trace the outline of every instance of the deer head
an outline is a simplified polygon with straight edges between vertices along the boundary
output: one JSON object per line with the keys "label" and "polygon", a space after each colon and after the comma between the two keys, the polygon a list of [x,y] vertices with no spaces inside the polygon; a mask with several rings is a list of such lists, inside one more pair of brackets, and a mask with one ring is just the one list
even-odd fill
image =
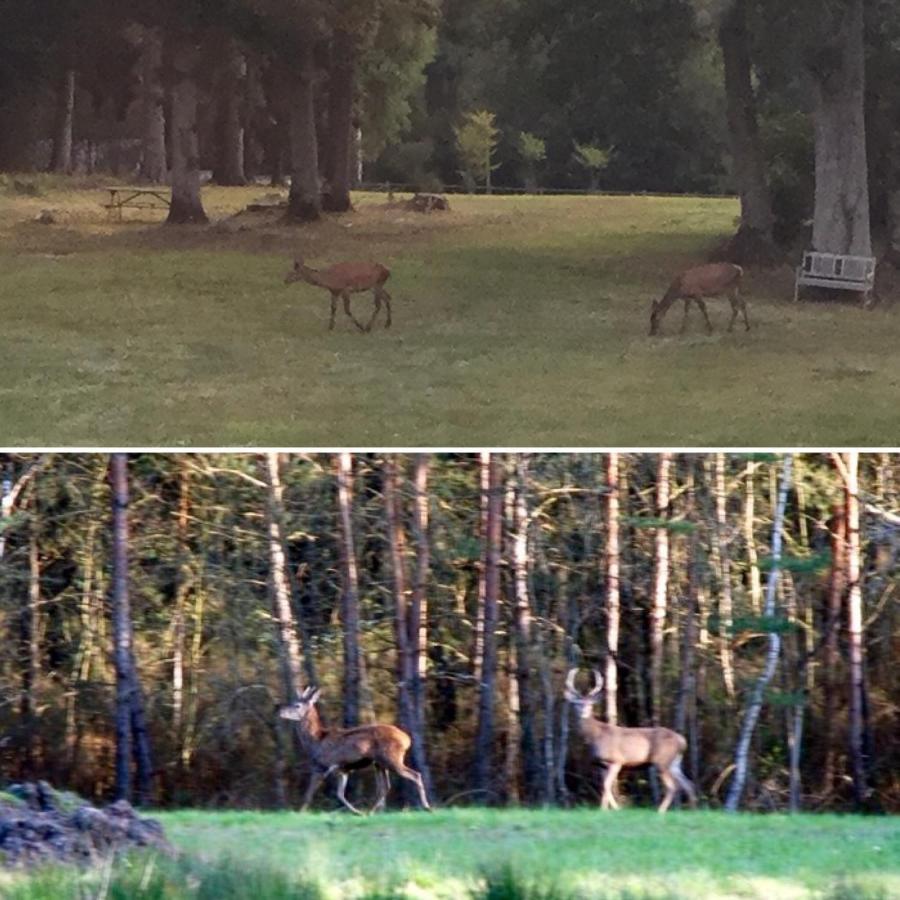
{"label": "deer head", "polygon": [[284,284],[290,284],[299,281],[305,281],[308,271],[302,256],[296,256],[293,265],[285,277]]}
{"label": "deer head", "polygon": [[580,717],[585,718],[591,717],[593,704],[597,703],[603,686],[603,679],[598,671],[591,669],[595,680],[595,686],[585,694],[581,694],[575,687],[575,678],[579,669],[573,668],[568,672],[564,694],[566,700],[576,706]]}
{"label": "deer head", "polygon": [[304,723],[307,721],[321,693],[320,689],[311,686],[307,686],[301,693],[297,701],[293,703],[281,706],[278,710],[278,713],[281,718]]}

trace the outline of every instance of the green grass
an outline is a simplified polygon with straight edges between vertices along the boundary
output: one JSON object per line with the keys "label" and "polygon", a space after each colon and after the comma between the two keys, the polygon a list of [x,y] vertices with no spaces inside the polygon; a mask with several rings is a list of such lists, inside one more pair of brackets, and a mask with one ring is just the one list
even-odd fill
{"label": "green grass", "polygon": [[[747,292],[753,331],[726,334],[727,303],[710,303],[716,332],[707,337],[695,312],[687,335],[679,336],[680,310],[673,308],[660,339],[647,338],[649,305],[679,269],[697,262],[734,227],[735,200],[608,197],[453,197],[450,214],[416,215],[372,195],[357,196],[357,212],[296,229],[264,221],[246,227],[161,228],[156,213],[135,210],[122,225],[106,221],[97,187],[65,190],[53,179],[41,181],[39,197],[0,187],[0,420],[6,445],[605,446],[887,445],[897,443],[896,395],[900,382],[900,313],[888,303],[868,312],[842,303],[793,303],[791,270],[749,276]],[[282,285],[290,258],[299,248],[314,266],[350,258],[379,259],[392,269],[395,326],[363,336],[340,314],[335,332],[327,331],[328,295],[311,285]],[[209,189],[204,199],[212,217],[221,221],[265,189]],[[44,226],[31,220],[43,208],[57,210],[58,225]],[[367,295],[353,300],[359,315],[367,314],[372,302]]]}
{"label": "green grass", "polygon": [[[157,861],[159,870],[147,878],[145,861],[136,861],[119,876],[135,897],[142,896],[132,887],[140,882],[179,885],[188,893],[158,893],[157,897],[231,897],[236,889],[254,900],[285,898],[346,898],[373,900],[580,900],[599,897],[620,900],[681,900],[726,897],[773,900],[811,898],[878,900],[900,896],[900,826],[897,819],[830,815],[729,815],[719,812],[681,812],[662,817],[650,810],[631,810],[603,813],[595,809],[526,811],[515,810],[454,809],[432,813],[391,813],[358,820],[341,813],[172,812],[159,815],[172,841],[186,854],[178,865]],[[15,900],[47,900],[64,895],[38,891],[42,878],[60,885],[63,875],[52,872],[30,880],[8,879],[5,886]],[[97,872],[80,876],[84,883],[97,884]]]}

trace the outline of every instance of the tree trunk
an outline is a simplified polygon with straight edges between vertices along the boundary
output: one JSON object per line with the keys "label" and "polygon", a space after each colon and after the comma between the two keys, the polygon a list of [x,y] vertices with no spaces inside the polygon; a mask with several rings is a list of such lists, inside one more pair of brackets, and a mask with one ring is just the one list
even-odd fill
{"label": "tree trunk", "polygon": [[825,757],[822,776],[822,792],[827,796],[833,790],[835,774],[835,756],[833,734],[836,711],[835,693],[838,684],[837,667],[839,658],[838,647],[838,629],[836,624],[840,619],[846,585],[847,518],[845,504],[833,508],[829,525],[831,553],[831,566],[828,590],[828,603],[827,610],[829,626],[825,636],[823,665],[824,701],[822,728]]}
{"label": "tree trunk", "polygon": [[473,676],[476,684],[480,684],[484,651],[484,624],[487,564],[489,544],[488,537],[488,512],[490,493],[490,454],[483,452],[480,456],[479,481],[480,487],[479,534],[481,542],[481,553],[477,587],[476,610],[472,662]]}
{"label": "tree trunk", "polygon": [[116,740],[115,761],[115,798],[131,800],[131,700],[133,685],[131,666],[131,635],[128,584],[128,531],[127,508],[128,504],[127,455],[115,452],[110,458],[110,474],[113,494],[112,501],[113,530],[112,565],[114,656],[116,676],[115,729]]}
{"label": "tree trunk", "polygon": [[341,617],[343,632],[344,670],[344,727],[352,727],[360,723],[361,665],[359,643],[359,615],[358,578],[352,522],[352,453],[338,453],[336,460],[340,524],[341,530],[341,554],[342,588]]}
{"label": "tree trunk", "polygon": [[[726,811],[736,812],[741,799],[747,776],[750,743],[762,705],[764,692],[776,670],[780,646],[780,636],[773,626],[768,633],[768,650],[765,667],[755,684],[747,703],[735,752],[734,775],[730,784],[725,804]],[[771,567],[767,582],[764,616],[771,621],[775,614],[775,605],[782,551],[782,530],[788,493],[791,481],[792,456],[785,453],[772,530],[772,546]]]}
{"label": "tree trunk", "polygon": [[35,725],[36,693],[40,667],[39,638],[40,631],[41,573],[39,546],[37,535],[38,522],[36,509],[31,510],[28,544],[29,576],[27,593],[20,612],[21,672],[21,689],[19,710],[23,733],[22,777],[33,778],[36,770],[35,751]]}
{"label": "tree trunk", "polygon": [[315,70],[312,40],[305,37],[298,48],[298,71],[294,79],[294,88],[290,111],[291,183],[286,218],[296,222],[314,221],[320,217],[321,207],[318,154],[314,100]]}
{"label": "tree trunk", "polygon": [[432,782],[427,760],[426,725],[426,699],[428,612],[427,583],[430,565],[429,520],[428,476],[429,462],[427,454],[415,454],[413,528],[416,551],[416,565],[409,619],[410,653],[413,664],[411,690],[415,730],[412,748],[413,765],[423,777],[427,794],[431,794]]}
{"label": "tree trunk", "polygon": [[291,594],[285,549],[283,488],[280,469],[281,465],[279,453],[269,451],[266,455],[266,468],[268,491],[267,516],[271,588],[281,664],[282,680],[287,703],[296,703],[300,693],[302,663],[295,622],[291,602]]}
{"label": "tree trunk", "polygon": [[727,518],[727,501],[725,471],[725,453],[717,453],[715,459],[715,486],[716,520],[713,549],[716,558],[719,587],[718,607],[719,611],[719,646],[724,685],[729,701],[733,701],[735,696],[734,675],[731,647],[733,618],[733,604],[731,578],[730,553],[727,536],[728,525]]}
{"label": "tree trunk", "polygon": [[655,559],[653,601],[651,616],[651,635],[650,639],[651,661],[651,715],[652,725],[659,726],[662,720],[662,675],[664,630],[667,604],[669,569],[669,532],[666,526],[669,515],[671,453],[661,453],[658,458],[656,511],[657,518],[667,522],[656,529],[655,542]]}
{"label": "tree trunk", "polygon": [[52,154],[50,164],[50,171],[69,175],[72,171],[73,129],[75,88],[75,69],[67,68],[62,75],[58,90]]}
{"label": "tree trunk", "polygon": [[203,223],[208,221],[202,205],[200,190],[199,156],[197,132],[197,87],[195,76],[198,60],[198,47],[186,39],[177,42],[172,52],[171,127],[171,180],[172,184],[171,201],[167,224]]}
{"label": "tree trunk", "polygon": [[741,202],[741,223],[738,231],[728,243],[724,256],[736,263],[773,263],[778,259],[772,236],[773,220],[772,201],[766,178],[766,167],[758,129],[756,103],[752,81],[752,68],[747,20],[747,0],[733,0],[726,8],[719,30],[719,41],[723,57],[726,104],[734,176]]}
{"label": "tree trunk", "polygon": [[[528,532],[529,518],[526,492],[528,461],[526,454],[516,454],[515,490],[513,558],[514,574],[514,623],[516,660],[515,675],[518,690],[519,730],[522,753],[525,800],[532,803],[538,800],[542,792],[541,779],[542,768],[536,736],[535,699],[531,677],[534,669],[532,661],[532,627],[531,604],[528,587]],[[552,722],[547,722],[547,727],[552,729]]]}
{"label": "tree trunk", "polygon": [[860,517],[858,472],[859,460],[858,450],[844,454],[846,508],[847,512],[847,550],[846,555],[848,592],[848,633],[850,676],[850,750],[853,778],[854,802],[858,810],[862,810],[868,801],[867,764],[863,737],[864,733],[864,659],[860,550]]}
{"label": "tree trunk", "polygon": [[865,120],[865,64],[863,0],[843,0],[821,10],[819,20],[822,33],[808,59],[813,85],[815,132],[815,164],[816,184],[812,242],[815,251],[870,256],[872,252],[871,240]]}
{"label": "tree trunk", "polygon": [[610,725],[617,725],[618,711],[617,699],[618,691],[618,672],[617,665],[620,619],[619,544],[619,453],[608,453],[607,464],[607,541],[606,547],[607,647],[605,678],[606,720]]}
{"label": "tree trunk", "polygon": [[492,757],[494,724],[493,707],[497,651],[496,647],[499,589],[499,576],[502,512],[502,478],[496,454],[481,453],[482,466],[487,468],[488,479],[485,582],[483,654],[481,669],[482,676],[479,688],[478,723],[474,752],[473,781],[474,788],[486,799],[494,794]]}
{"label": "tree trunk", "polygon": [[337,29],[332,40],[332,58],[329,82],[329,95],[328,150],[324,165],[326,186],[322,201],[323,208],[329,211],[342,212],[351,210],[350,191],[351,170],[350,157],[352,139],[353,106],[355,82],[355,59],[357,51],[353,38],[345,31]]}
{"label": "tree trunk", "polygon": [[[389,454],[385,459],[383,489],[391,563],[393,588],[395,652],[396,656],[397,716],[400,727],[411,736],[417,733],[411,689],[415,662],[411,653],[410,626],[407,596],[405,562],[405,536],[398,501],[398,478],[396,458]],[[406,803],[411,804],[416,802],[417,793],[413,784],[403,781],[402,789]]]}
{"label": "tree trunk", "polygon": [[760,613],[762,604],[762,596],[761,579],[755,539],[755,496],[754,475],[756,464],[753,460],[747,462],[745,477],[744,535],[749,568],[751,609],[756,616]]}
{"label": "tree trunk", "polygon": [[162,38],[158,29],[142,28],[140,34],[140,56],[138,64],[138,75],[142,139],[141,157],[139,165],[139,176],[142,181],[154,183],[165,183],[167,174],[166,131],[164,107],[164,92],[162,84]]}
{"label": "tree trunk", "polygon": [[236,40],[229,36],[225,40],[223,67],[218,85],[218,156],[214,179],[218,185],[237,186],[246,185],[244,161],[244,139],[245,133],[242,118],[242,109],[244,102],[244,88],[246,68],[246,61]]}

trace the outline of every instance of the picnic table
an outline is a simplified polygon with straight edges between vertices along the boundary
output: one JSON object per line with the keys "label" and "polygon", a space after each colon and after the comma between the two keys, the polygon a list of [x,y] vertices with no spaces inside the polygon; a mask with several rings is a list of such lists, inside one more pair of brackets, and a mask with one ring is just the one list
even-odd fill
{"label": "picnic table", "polygon": [[168,209],[171,203],[169,188],[146,186],[132,186],[110,186],[105,189],[110,193],[109,201],[104,205],[111,217],[115,214],[120,221],[122,218],[122,209],[126,207],[133,208]]}

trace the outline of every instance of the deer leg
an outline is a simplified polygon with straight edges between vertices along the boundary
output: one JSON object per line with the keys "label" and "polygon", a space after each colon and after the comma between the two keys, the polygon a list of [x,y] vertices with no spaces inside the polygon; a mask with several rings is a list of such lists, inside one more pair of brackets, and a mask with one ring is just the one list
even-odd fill
{"label": "deer leg", "polygon": [[325,773],[316,770],[311,775],[307,790],[301,805],[301,811],[306,811],[313,796],[321,784],[325,777]]}
{"label": "deer leg", "polygon": [[694,787],[690,780],[685,776],[681,768],[681,756],[675,758],[675,760],[670,768],[672,774],[680,787],[688,796],[691,807],[697,809],[697,795]]}
{"label": "deer leg", "polygon": [[356,319],[351,310],[350,301],[350,296],[349,292],[345,290],[341,294],[342,299],[345,312],[347,315],[354,323],[359,330],[363,332],[368,330]]}
{"label": "deer leg", "polygon": [[335,318],[337,305],[338,293],[336,292],[331,292],[331,306],[330,315],[329,330],[333,330],[335,322]]}
{"label": "deer leg", "polygon": [[619,805],[615,798],[614,791],[614,785],[617,778],[622,767],[620,764],[614,764],[610,763],[607,768],[603,783],[603,792],[601,802],[601,808],[605,809],[609,808],[618,809]]}
{"label": "deer leg", "polygon": [[415,770],[403,764],[399,764],[395,769],[396,773],[403,778],[413,782],[417,787],[422,807],[426,810],[431,811],[431,807],[428,801],[423,780],[420,774]]}
{"label": "deer leg", "polygon": [[688,322],[688,315],[690,303],[692,298],[686,297],[684,300],[684,313],[680,333],[684,333],[686,330]]}
{"label": "deer leg", "polygon": [[385,329],[390,328],[392,323],[391,296],[383,287],[378,289],[386,308],[386,316]]}
{"label": "deer leg", "polygon": [[676,780],[670,769],[666,768],[658,767],[660,777],[665,787],[665,795],[658,809],[661,814],[666,812],[675,797],[677,790]]}
{"label": "deer leg", "polygon": [[345,794],[346,787],[350,776],[346,772],[341,771],[338,776],[337,796],[341,803],[349,809],[354,815],[362,816],[363,814],[357,809],[346,799]]}
{"label": "deer leg", "polygon": [[701,310],[705,319],[708,334],[711,334],[713,330],[705,302],[698,297],[695,301]]}
{"label": "deer leg", "polygon": [[382,302],[377,288],[374,289],[374,308],[370,319],[365,328],[366,332],[370,331],[373,324],[381,308]]}
{"label": "deer leg", "polygon": [[746,331],[750,331],[750,324],[749,322],[747,308],[745,300],[741,297],[739,291],[737,295],[742,313]]}
{"label": "deer leg", "polygon": [[732,314],[727,331],[731,333],[739,311],[739,301],[736,296],[732,295],[730,299]]}
{"label": "deer leg", "polygon": [[375,771],[378,794],[376,801],[370,812],[374,813],[385,807],[386,800],[390,786],[390,780],[388,771],[380,766],[376,766]]}

